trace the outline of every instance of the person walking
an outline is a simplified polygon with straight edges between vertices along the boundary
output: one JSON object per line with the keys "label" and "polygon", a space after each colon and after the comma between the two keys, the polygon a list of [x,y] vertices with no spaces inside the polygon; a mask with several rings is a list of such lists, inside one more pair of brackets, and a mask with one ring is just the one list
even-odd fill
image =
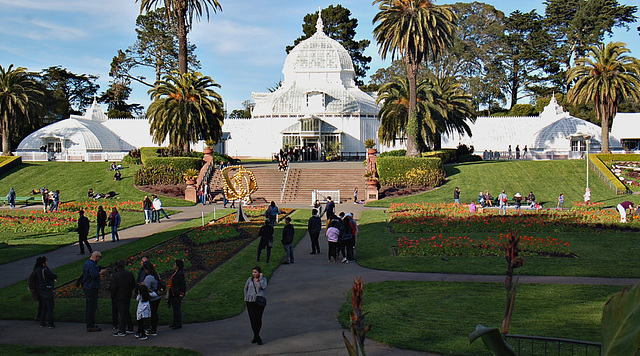
{"label": "person walking", "polygon": [[260,238],[260,240],[257,252],[257,257],[256,261],[259,263],[262,250],[266,248],[267,250],[267,258],[266,262],[269,263],[271,254],[271,250],[273,246],[273,238],[274,230],[270,223],[270,219],[265,219],[265,223],[260,229],[258,235]]}
{"label": "person walking", "polygon": [[112,242],[120,241],[119,240],[119,238],[118,229],[121,223],[121,218],[119,213],[116,207],[113,207],[112,210],[111,214],[109,216],[109,225],[111,226]]}
{"label": "person walking", "polygon": [[327,220],[331,220],[335,213],[335,203],[332,199],[331,196],[327,196],[327,201],[325,209],[326,212]]}
{"label": "person walking", "polygon": [[85,315],[87,332],[97,332],[102,330],[95,322],[95,316],[98,306],[98,299],[101,281],[101,277],[107,270],[99,268],[98,263],[103,255],[98,251],[94,251],[89,259],[85,263],[83,267],[82,285],[86,300],[86,308]]}
{"label": "person walking", "polygon": [[312,209],[312,215],[308,221],[308,233],[310,237],[311,243],[311,248],[312,250],[310,254],[320,254],[319,239],[319,235],[322,228],[322,224],[321,219],[318,215],[318,211],[316,209]]}
{"label": "person walking", "polygon": [[6,197],[8,202],[11,209],[15,208],[15,203],[16,195],[15,191],[13,187],[11,187],[9,192]]}
{"label": "person walking", "polygon": [[164,215],[166,219],[170,219],[169,217],[164,210],[162,206],[162,202],[160,200],[156,195],[152,195],[152,204],[154,211],[155,217],[158,223],[160,223],[160,212]]}
{"label": "person walking", "polygon": [[517,144],[515,149],[516,155],[516,159],[519,160],[520,158],[520,151],[519,144],[518,145]]}
{"label": "person walking", "polygon": [[57,275],[51,271],[51,270],[48,266],[48,261],[46,257],[42,256],[42,265],[38,272],[39,293],[42,298],[43,306],[40,316],[40,327],[48,327],[50,329],[55,328],[53,315],[54,311],[54,288],[57,281]]}
{"label": "person walking", "polygon": [[523,149],[523,154],[522,158],[525,159],[526,159],[528,150],[527,145],[525,145]]}
{"label": "person walking", "polygon": [[56,211],[55,212],[59,211],[58,210],[58,206],[60,201],[59,193],[59,190],[56,190],[54,194],[53,195],[52,204],[51,202],[50,212]]}
{"label": "person walking", "polygon": [[293,247],[294,233],[294,229],[290,222],[291,222],[291,219],[288,215],[285,219],[285,225],[282,232],[282,237],[281,241],[283,245],[285,252],[285,258],[283,264],[287,264],[294,263]]}
{"label": "person walking", "polygon": [[145,224],[149,224],[152,220],[152,216],[153,208],[152,202],[149,198],[148,196],[145,196],[143,200],[143,207],[145,218]]}
{"label": "person walking", "polygon": [[357,195],[358,197],[358,188],[356,187],[355,186],[353,195],[354,197],[354,204],[357,204],[358,202]]}
{"label": "person walking", "polygon": [[454,206],[460,206],[460,189],[457,187],[455,187],[453,196],[454,198]]}
{"label": "person walking", "polygon": [[42,187],[41,189],[41,193],[43,206],[44,212],[47,212],[49,200],[49,192],[47,188],[46,187]]}
{"label": "person walking", "polygon": [[325,233],[328,243],[328,262],[336,262],[337,258],[338,248],[338,244],[340,233],[340,231],[337,226],[337,221],[333,220],[335,221],[330,221],[330,224]]}
{"label": "person walking", "polygon": [[506,211],[508,204],[508,197],[505,192],[505,190],[502,190],[498,197],[499,205],[499,211],[502,212],[502,215],[506,215]]}
{"label": "person walking", "polygon": [[253,338],[251,342],[262,346],[262,340],[260,336],[260,333],[262,325],[262,317],[266,304],[266,297],[265,290],[267,287],[267,280],[263,275],[260,266],[255,266],[252,271],[252,276],[247,279],[244,288],[244,300],[247,306],[247,310],[249,317],[253,334]]}
{"label": "person walking", "polygon": [[271,201],[270,205],[267,209],[265,213],[266,219],[267,217],[270,221],[271,226],[275,226],[277,222],[277,218],[279,213],[279,210],[274,201]]}
{"label": "person walking", "polygon": [[133,324],[130,309],[130,304],[132,293],[136,286],[135,279],[133,273],[125,269],[124,263],[120,260],[115,263],[116,273],[113,274],[110,286],[111,297],[115,302],[117,307],[119,324],[118,325],[118,330],[112,336],[125,336],[129,333],[133,333]]}
{"label": "person walking", "polygon": [[617,205],[617,209],[620,215],[621,223],[627,223],[627,210],[633,210],[634,208],[634,204],[630,201],[626,201],[622,202]]}
{"label": "person walking", "polygon": [[39,289],[39,281],[38,274],[40,270],[43,266],[43,262],[47,259],[43,256],[39,256],[36,260],[31,275],[30,273],[28,288],[32,295],[33,300],[38,302],[38,310],[35,318],[33,319],[40,322],[43,308],[43,300],[40,294]]}
{"label": "person walking", "polygon": [[564,200],[564,194],[562,193],[558,196],[557,209],[558,210],[563,210]]}
{"label": "person walking", "polygon": [[100,239],[100,232],[102,236],[102,241],[104,241],[105,235],[105,228],[107,224],[107,216],[106,212],[101,205],[100,207],[99,205],[98,210],[96,216],[96,222],[97,226],[96,231],[96,241],[97,243]]}
{"label": "person walking", "polygon": [[85,244],[90,254],[93,252],[93,251],[88,241],[88,235],[90,228],[90,223],[88,219],[84,214],[83,210],[79,210],[78,228],[79,242],[80,252],[78,255],[84,255],[84,246]]}
{"label": "person walking", "polygon": [[186,293],[186,283],[183,268],[184,270],[184,261],[176,259],[174,265],[174,272],[171,277],[171,284],[168,295],[171,306],[173,310],[173,321],[170,326],[173,330],[182,328],[182,308],[181,310],[182,301]]}

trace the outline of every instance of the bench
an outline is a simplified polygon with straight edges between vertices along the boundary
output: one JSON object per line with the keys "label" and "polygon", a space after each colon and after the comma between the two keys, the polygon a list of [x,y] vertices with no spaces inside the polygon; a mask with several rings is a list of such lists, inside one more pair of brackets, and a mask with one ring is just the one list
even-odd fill
{"label": "bench", "polygon": [[[27,205],[32,202],[36,200],[35,199],[34,197],[16,197],[15,199],[15,203],[18,204],[22,204]],[[8,203],[8,199],[5,197],[1,197],[0,199],[0,203],[1,201],[3,205],[7,205]]]}

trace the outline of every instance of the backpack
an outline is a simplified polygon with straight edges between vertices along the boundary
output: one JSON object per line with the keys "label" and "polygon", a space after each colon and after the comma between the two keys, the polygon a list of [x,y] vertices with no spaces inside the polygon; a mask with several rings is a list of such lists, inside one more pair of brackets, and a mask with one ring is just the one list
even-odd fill
{"label": "backpack", "polygon": [[156,291],[158,295],[165,295],[167,290],[166,284],[165,283],[161,276],[158,280],[157,289],[157,291]]}

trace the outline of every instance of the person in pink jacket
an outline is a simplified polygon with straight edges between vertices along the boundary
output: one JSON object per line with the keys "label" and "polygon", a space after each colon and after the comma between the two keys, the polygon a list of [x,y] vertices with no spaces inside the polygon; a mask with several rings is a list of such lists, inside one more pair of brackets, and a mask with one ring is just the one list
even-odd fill
{"label": "person in pink jacket", "polygon": [[326,231],[326,235],[328,243],[328,262],[336,262],[339,245],[338,240],[339,242],[340,231],[337,227],[337,221],[332,221],[329,228]]}

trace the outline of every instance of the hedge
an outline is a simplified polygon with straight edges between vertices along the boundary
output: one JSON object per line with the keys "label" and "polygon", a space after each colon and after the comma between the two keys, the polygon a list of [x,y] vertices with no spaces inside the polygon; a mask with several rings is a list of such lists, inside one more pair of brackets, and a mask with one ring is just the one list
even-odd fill
{"label": "hedge", "polygon": [[134,174],[134,184],[139,185],[175,184],[183,183],[184,181],[182,175],[183,171],[178,169],[172,165],[148,165],[143,167]]}
{"label": "hedge", "polygon": [[406,151],[405,149],[402,149],[398,150],[393,150],[381,153],[378,156],[378,158],[383,157],[405,157],[406,155]]}
{"label": "hedge", "polygon": [[1,174],[16,166],[20,165],[22,163],[22,159],[21,156],[3,156],[1,157],[0,158],[0,174]]}
{"label": "hedge", "polygon": [[157,158],[160,156],[159,153],[159,148],[155,147],[144,147],[140,149],[140,150],[141,159],[143,164],[144,165],[148,164],[145,162],[149,159],[153,158]]}
{"label": "hedge", "polygon": [[377,164],[377,169],[379,177],[379,182],[384,185],[399,186],[414,186],[435,187],[441,185],[445,177],[441,158],[424,158],[402,157],[378,157]]}
{"label": "hedge", "polygon": [[441,159],[443,164],[454,162],[457,160],[457,149],[442,149],[442,150],[426,152],[422,153],[422,157],[436,157]]}
{"label": "hedge", "polygon": [[626,192],[629,189],[622,183],[618,177],[614,175],[604,162],[623,161],[640,161],[640,154],[590,154],[589,157],[590,160],[597,169],[601,171],[604,176],[609,180],[618,191]]}
{"label": "hedge", "polygon": [[183,157],[158,157],[156,158],[150,158],[143,162],[145,167],[160,166],[173,166],[182,172],[186,171],[188,169],[195,169],[199,171],[203,167],[204,162],[201,158]]}

